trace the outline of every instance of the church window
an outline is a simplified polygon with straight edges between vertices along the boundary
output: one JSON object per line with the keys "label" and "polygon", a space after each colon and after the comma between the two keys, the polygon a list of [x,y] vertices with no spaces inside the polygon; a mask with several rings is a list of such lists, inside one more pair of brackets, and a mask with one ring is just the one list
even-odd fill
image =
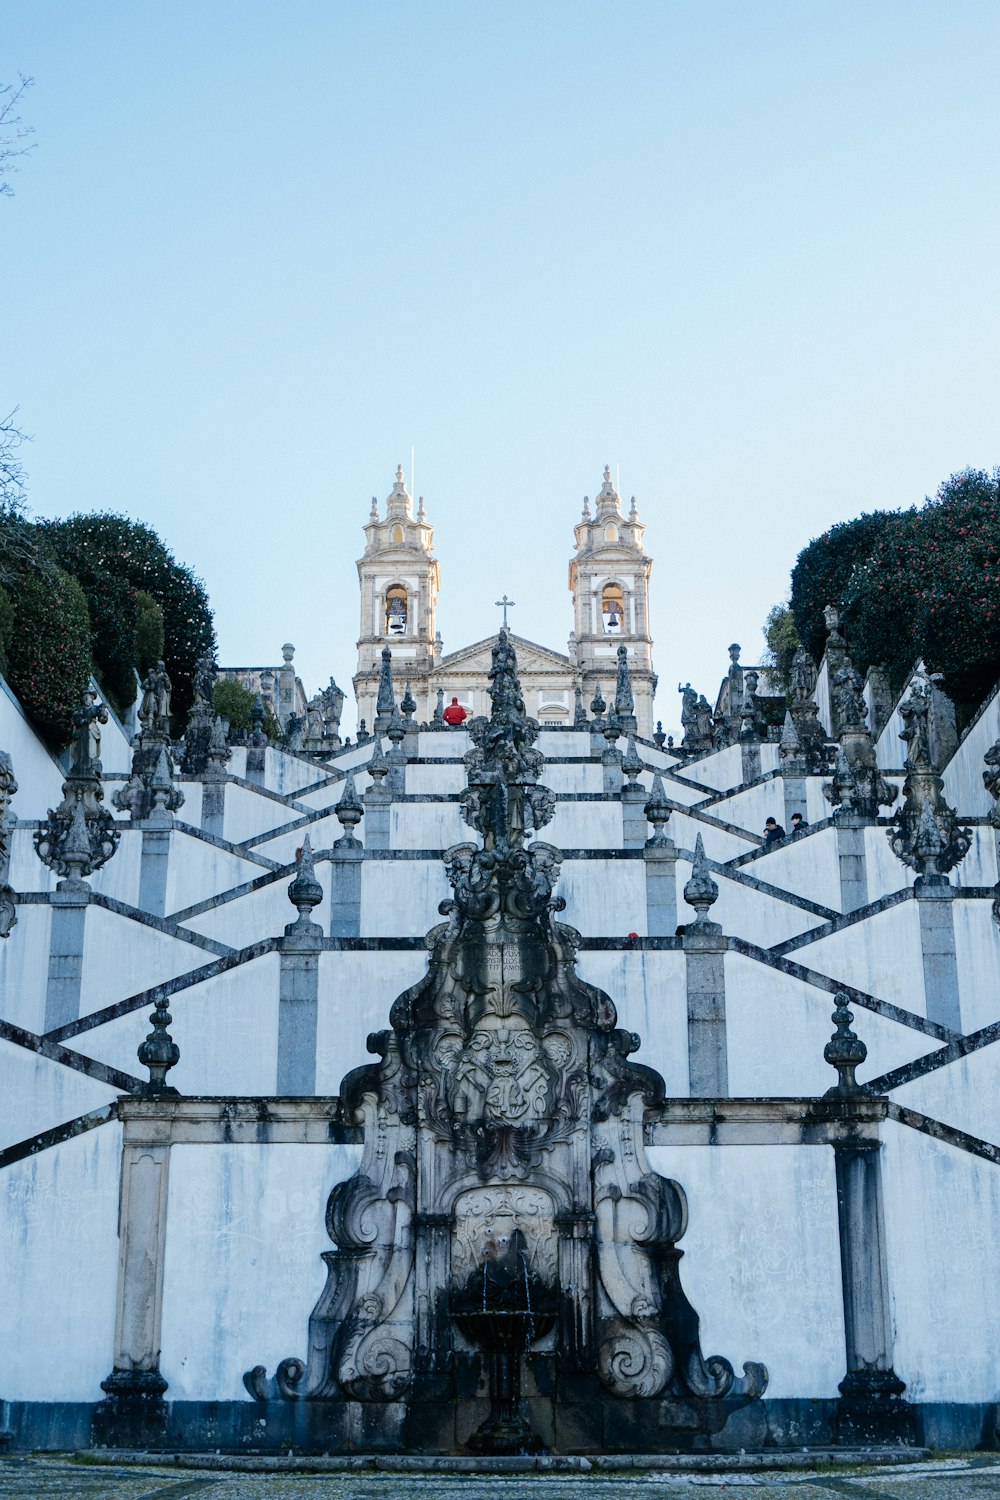
{"label": "church window", "polygon": [[625,628],[624,598],[621,585],[617,583],[609,583],[604,588],[602,594],[602,618],[604,634],[620,634]]}
{"label": "church window", "polygon": [[406,589],[401,585],[393,585],[387,590],[385,598],[385,626],[386,634],[397,636],[405,635],[407,630],[408,607]]}
{"label": "church window", "polygon": [[404,541],[404,532],[401,525],[397,525],[392,528],[391,539],[393,545],[402,545]]}
{"label": "church window", "polygon": [[606,543],[617,543],[619,539],[618,528],[613,524],[608,524],[605,528],[604,538]]}

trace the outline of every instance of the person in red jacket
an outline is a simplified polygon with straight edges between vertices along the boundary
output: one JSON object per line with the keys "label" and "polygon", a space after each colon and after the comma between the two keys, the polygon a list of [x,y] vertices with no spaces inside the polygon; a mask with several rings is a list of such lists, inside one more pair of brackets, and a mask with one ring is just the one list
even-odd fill
{"label": "person in red jacket", "polygon": [[450,705],[446,707],[443,713],[443,717],[446,723],[453,727],[458,727],[463,723],[467,716],[466,710],[458,703],[458,698],[453,696]]}

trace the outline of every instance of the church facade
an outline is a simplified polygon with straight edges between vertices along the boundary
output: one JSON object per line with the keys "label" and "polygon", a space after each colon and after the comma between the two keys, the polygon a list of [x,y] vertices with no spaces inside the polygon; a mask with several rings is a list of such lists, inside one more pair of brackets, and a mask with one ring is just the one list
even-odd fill
{"label": "church facade", "polygon": [[[656,684],[649,627],[649,582],[652,560],[643,547],[643,530],[634,501],[625,515],[607,467],[592,512],[587,497],[574,533],[574,551],[568,577],[573,623],[565,653],[513,634],[521,685],[528,711],[543,724],[570,726],[598,695],[613,699],[620,644],[627,648],[638,731],[649,738],[653,730],[653,696]],[[395,675],[401,686],[409,684],[417,722],[428,723],[455,697],[470,716],[488,712],[488,676],[496,635],[444,654],[436,616],[440,572],[422,496],[415,517],[401,466],[382,511],[374,497],[365,529],[366,546],[358,565],[360,592],[360,624],[354,689],[359,719],[374,725],[382,652],[387,647],[392,651]]]}

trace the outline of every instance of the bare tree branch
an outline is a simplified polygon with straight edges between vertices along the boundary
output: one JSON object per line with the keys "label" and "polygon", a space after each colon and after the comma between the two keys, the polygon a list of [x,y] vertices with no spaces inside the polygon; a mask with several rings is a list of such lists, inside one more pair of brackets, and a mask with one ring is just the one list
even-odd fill
{"label": "bare tree branch", "polygon": [[0,86],[0,195],[13,196],[13,188],[6,178],[9,174],[20,170],[17,160],[35,148],[37,142],[28,139],[34,135],[34,127],[25,125],[18,111],[21,100],[35,80],[20,74],[18,83]]}

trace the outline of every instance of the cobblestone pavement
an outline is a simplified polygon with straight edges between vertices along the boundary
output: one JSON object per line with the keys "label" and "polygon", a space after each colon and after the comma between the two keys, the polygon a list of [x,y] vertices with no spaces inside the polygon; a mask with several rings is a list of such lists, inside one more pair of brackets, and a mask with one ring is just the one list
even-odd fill
{"label": "cobblestone pavement", "polygon": [[880,1469],[709,1474],[635,1473],[631,1475],[593,1473],[484,1475],[377,1473],[319,1475],[217,1471],[206,1473],[171,1465],[99,1466],[62,1457],[7,1457],[0,1460],[0,1500],[50,1500],[187,1500],[203,1496],[207,1500],[650,1500],[745,1493],[768,1500],[931,1500],[979,1500],[1000,1496],[1000,1460],[994,1455],[971,1455],[960,1458]]}

